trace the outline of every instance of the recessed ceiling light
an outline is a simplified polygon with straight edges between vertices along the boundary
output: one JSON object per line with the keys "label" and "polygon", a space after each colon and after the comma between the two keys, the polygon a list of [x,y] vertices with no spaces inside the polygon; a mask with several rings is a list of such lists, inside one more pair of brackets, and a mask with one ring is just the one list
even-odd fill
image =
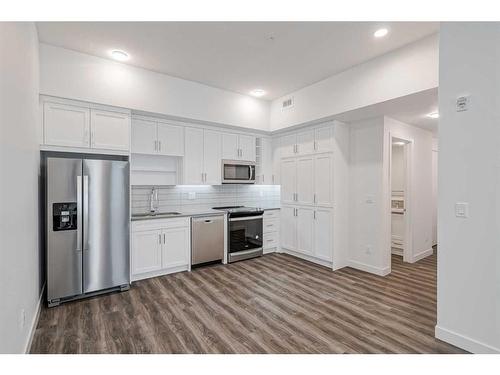
{"label": "recessed ceiling light", "polygon": [[129,59],[129,55],[124,51],[120,50],[112,50],[110,53],[111,57],[116,60],[119,61],[125,61]]}
{"label": "recessed ceiling light", "polygon": [[386,28],[382,28],[377,30],[376,30],[374,34],[374,37],[379,38],[386,36],[388,33],[388,29]]}
{"label": "recessed ceiling light", "polygon": [[427,114],[427,117],[434,119],[438,119],[439,117],[439,113],[437,112],[434,112]]}
{"label": "recessed ceiling light", "polygon": [[251,95],[257,97],[261,97],[265,95],[267,93],[262,89],[255,89],[250,92]]}

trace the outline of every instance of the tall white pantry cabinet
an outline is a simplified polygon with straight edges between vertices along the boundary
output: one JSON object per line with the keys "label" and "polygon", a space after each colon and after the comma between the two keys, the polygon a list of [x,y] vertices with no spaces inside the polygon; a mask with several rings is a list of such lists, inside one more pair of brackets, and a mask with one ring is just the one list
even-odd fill
{"label": "tall white pantry cabinet", "polygon": [[281,157],[280,168],[281,198],[281,247],[283,251],[326,266],[332,266],[334,258],[334,151],[335,146],[334,133],[335,125],[332,121],[315,127],[310,127],[281,135],[279,144]]}

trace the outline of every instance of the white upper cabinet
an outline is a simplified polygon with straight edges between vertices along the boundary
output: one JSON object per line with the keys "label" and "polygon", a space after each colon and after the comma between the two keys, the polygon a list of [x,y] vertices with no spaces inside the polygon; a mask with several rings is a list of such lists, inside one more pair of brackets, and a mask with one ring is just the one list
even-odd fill
{"label": "white upper cabinet", "polygon": [[86,103],[54,98],[52,99],[42,98],[43,112],[43,145],[49,150],[53,147],[63,147],[69,150],[74,149],[80,152],[85,149],[123,153],[128,153],[130,146],[130,110],[99,106]]}
{"label": "white upper cabinet", "polygon": [[297,171],[297,163],[295,159],[284,159],[281,163],[281,201],[284,203],[294,203],[296,195]]}
{"label": "white upper cabinet", "polygon": [[262,137],[260,140],[260,173],[257,177],[257,183],[262,184],[269,185],[274,184],[273,173],[272,147],[271,138],[266,137]]}
{"label": "white upper cabinet", "polygon": [[222,133],[222,158],[229,160],[235,160],[256,161],[256,140],[254,136],[242,135],[235,134],[231,133]]}
{"label": "white upper cabinet", "polygon": [[279,185],[280,183],[280,165],[281,155],[280,140],[278,137],[274,137],[271,142],[272,154],[272,184]]}
{"label": "white upper cabinet", "polygon": [[296,148],[297,138],[295,133],[291,133],[293,134],[288,134],[281,137],[281,157],[283,158],[288,157],[295,156],[296,152]]}
{"label": "white upper cabinet", "polygon": [[222,144],[222,138],[221,133],[213,131],[204,130],[204,184],[214,185],[221,184],[222,164],[221,166]]}
{"label": "white upper cabinet", "polygon": [[238,135],[230,133],[222,133],[222,158],[229,160],[238,160],[239,156]]}
{"label": "white upper cabinet", "polygon": [[175,156],[184,156],[184,127],[151,120],[141,119],[134,119],[132,122],[132,131],[131,152],[143,154]]}
{"label": "white upper cabinet", "polygon": [[44,145],[74,147],[84,147],[88,148],[90,145],[90,109],[88,108],[45,101],[43,105],[44,141]]}
{"label": "white upper cabinet", "polygon": [[329,152],[333,151],[333,133],[334,129],[332,125],[324,127],[318,128],[314,130],[314,150],[318,153]]}
{"label": "white upper cabinet", "polygon": [[184,184],[204,184],[204,133],[203,129],[186,127],[185,130],[185,145],[184,168]]}
{"label": "white upper cabinet", "polygon": [[164,123],[159,122],[157,126],[158,153],[162,155],[177,156],[184,156],[184,129],[182,126],[172,125]]}
{"label": "white upper cabinet", "polygon": [[333,155],[329,153],[314,155],[314,174],[313,172],[314,180],[314,203],[319,206],[332,206],[333,202]]}
{"label": "white upper cabinet", "polygon": [[128,113],[117,112],[91,109],[91,148],[129,151],[130,146],[130,117]]}
{"label": "white upper cabinet", "polygon": [[132,122],[131,150],[133,153],[150,154],[155,154],[157,147],[157,126],[156,122],[143,120],[134,119]]}
{"label": "white upper cabinet", "polygon": [[254,136],[240,135],[238,137],[239,139],[239,143],[240,155],[239,159],[247,161],[255,161],[256,159],[256,139]]}
{"label": "white upper cabinet", "polygon": [[306,157],[301,157],[297,158],[297,166],[296,189],[296,195],[295,199],[297,204],[310,205],[314,203],[314,179],[313,156],[308,156]]}
{"label": "white upper cabinet", "polygon": [[314,214],[314,256],[323,260],[329,261],[333,261],[333,217],[331,209],[323,208],[317,208]]}
{"label": "white upper cabinet", "polygon": [[297,133],[297,139],[296,154],[301,155],[308,155],[314,153],[314,130],[310,130],[308,131],[304,131]]}

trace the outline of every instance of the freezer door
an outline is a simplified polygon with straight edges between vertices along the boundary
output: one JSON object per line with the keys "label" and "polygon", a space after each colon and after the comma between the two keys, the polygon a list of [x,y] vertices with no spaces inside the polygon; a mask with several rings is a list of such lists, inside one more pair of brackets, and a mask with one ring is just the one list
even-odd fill
{"label": "freezer door", "polygon": [[84,293],[130,284],[129,259],[129,163],[124,161],[100,160],[83,160],[83,219],[84,223],[83,240],[83,283]]}
{"label": "freezer door", "polygon": [[47,158],[46,181],[46,205],[47,277],[47,297],[49,301],[77,295],[82,293],[82,183],[82,159]]}

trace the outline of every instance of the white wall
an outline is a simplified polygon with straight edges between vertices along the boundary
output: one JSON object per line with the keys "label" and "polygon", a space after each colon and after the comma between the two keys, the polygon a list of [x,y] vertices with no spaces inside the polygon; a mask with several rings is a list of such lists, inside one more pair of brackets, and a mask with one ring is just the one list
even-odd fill
{"label": "white wall", "polygon": [[405,150],[404,146],[396,145],[393,142],[392,147],[392,152],[391,175],[391,190],[394,192],[404,192],[405,188],[405,173],[406,169],[405,158]]}
{"label": "white wall", "polygon": [[40,90],[43,94],[127,108],[177,117],[262,130],[269,130],[269,102],[185,80],[97,57],[41,43],[40,48]]}
{"label": "white wall", "polygon": [[350,203],[349,218],[349,265],[366,271],[381,275],[389,274],[390,268],[385,255],[384,226],[384,199],[383,183],[384,169],[384,118],[380,117],[351,124],[350,139],[350,159],[349,198]]}
{"label": "white wall", "polygon": [[437,194],[438,190],[438,140],[435,138],[433,138],[432,163],[432,202],[433,206],[432,211],[433,209],[432,232],[432,246],[437,245],[437,214],[438,198]]}
{"label": "white wall", "polygon": [[[434,208],[432,198],[432,149],[433,145],[432,132],[406,124],[385,116],[385,142],[390,145],[390,137],[395,137],[413,141],[409,146],[412,154],[410,167],[410,186],[406,187],[405,195],[409,200],[411,206],[407,206],[409,217],[411,224],[411,235],[412,251],[407,260],[410,262],[414,262],[424,257],[432,254],[432,220]],[[387,153],[386,158],[387,169],[389,167],[389,156]],[[388,193],[387,202],[389,203],[391,193],[388,188]],[[387,212],[390,212],[390,204],[387,208]],[[387,220],[391,220],[389,215]]]}
{"label": "white wall", "polygon": [[[439,143],[438,210],[438,292],[436,337],[474,352],[500,352],[500,128],[499,124],[500,112],[500,25],[496,23],[443,23],[441,27],[439,104],[440,120],[438,132]],[[471,99],[469,111],[457,113],[455,107],[456,98],[468,93]],[[469,206],[469,218],[455,217],[455,202],[467,202]]]}
{"label": "white wall", "polygon": [[[270,129],[276,130],[324,118],[425,90],[438,87],[438,57],[439,53],[438,36],[434,35],[359,65],[271,102]],[[283,99],[290,96],[294,96],[294,107],[283,111],[281,107]]]}
{"label": "white wall", "polygon": [[[38,127],[38,86],[39,82],[38,39],[35,25],[31,23],[2,23],[0,28],[0,203],[0,353],[17,353],[24,352],[29,341],[32,325],[37,311],[41,286],[39,265],[40,261],[38,242],[38,178],[39,174]],[[26,318],[23,326],[22,310],[24,309]]]}

